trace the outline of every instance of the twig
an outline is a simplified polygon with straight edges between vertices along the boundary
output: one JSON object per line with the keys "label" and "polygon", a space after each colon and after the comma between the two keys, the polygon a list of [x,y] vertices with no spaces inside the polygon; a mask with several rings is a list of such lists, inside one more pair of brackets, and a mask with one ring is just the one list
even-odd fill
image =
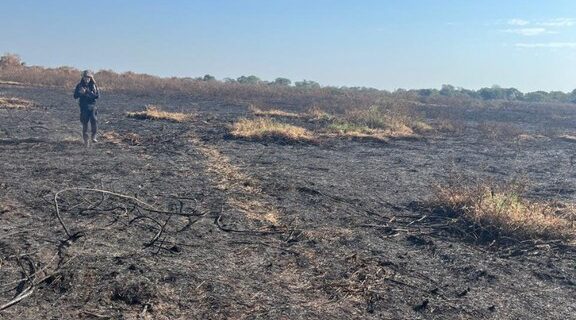
{"label": "twig", "polygon": [[0,311],[4,310],[16,304],[22,300],[26,298],[31,295],[34,291],[34,286],[32,285],[26,289],[19,295],[15,298],[9,302],[1,306],[0,307]]}
{"label": "twig", "polygon": [[54,204],[57,218],[64,230],[66,234],[70,239],[74,235],[72,235],[69,230],[66,226],[61,216],[59,207],[58,203],[58,199],[59,195],[65,192],[72,191],[98,192],[104,194],[115,196],[124,199],[129,200],[139,205],[144,209],[151,212],[174,215],[175,214],[185,216],[197,216],[194,214],[188,214],[180,212],[178,213],[167,211],[161,210],[152,205],[145,202],[135,197],[101,189],[91,188],[73,187],[75,188],[67,188],[59,191],[55,193],[54,198]]}
{"label": "twig", "polygon": [[247,233],[257,234],[264,235],[274,234],[285,233],[282,231],[269,231],[249,230],[240,230],[228,228],[223,226],[221,222],[222,215],[221,214],[215,219],[215,223],[220,230],[226,232]]}

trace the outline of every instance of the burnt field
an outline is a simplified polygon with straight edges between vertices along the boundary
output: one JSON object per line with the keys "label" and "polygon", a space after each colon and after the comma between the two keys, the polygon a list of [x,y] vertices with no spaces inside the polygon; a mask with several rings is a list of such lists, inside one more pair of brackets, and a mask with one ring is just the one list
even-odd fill
{"label": "burnt field", "polygon": [[[100,142],[87,150],[81,144],[78,108],[69,90],[2,85],[0,95],[31,100],[35,105],[18,108],[0,108],[0,302],[2,319],[356,319],[570,319],[576,314],[576,251],[572,239],[496,237],[433,206],[437,187],[488,181],[499,183],[522,180],[528,200],[576,203],[576,107],[546,106],[471,108],[415,104],[415,112],[436,129],[413,137],[398,137],[382,140],[324,135],[313,141],[254,140],[234,138],[229,129],[238,119],[255,117],[248,105],[215,100],[207,101],[174,95],[134,95],[104,92],[99,102]],[[185,122],[145,120],[125,116],[127,112],[141,111],[149,103],[190,116]],[[281,114],[274,119],[316,131],[320,122]],[[274,106],[296,114],[306,111],[285,101]]]}

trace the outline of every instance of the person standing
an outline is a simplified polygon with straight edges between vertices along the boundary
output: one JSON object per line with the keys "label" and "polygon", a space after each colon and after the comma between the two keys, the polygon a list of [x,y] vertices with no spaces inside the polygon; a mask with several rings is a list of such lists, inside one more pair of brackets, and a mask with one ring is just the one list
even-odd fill
{"label": "person standing", "polygon": [[97,112],[96,101],[99,97],[99,91],[94,79],[93,73],[88,70],[82,71],[82,78],[75,88],[74,95],[74,99],[79,99],[80,113],[80,120],[82,124],[82,133],[84,144],[87,148],[89,144],[88,123],[90,123],[91,131],[91,142],[96,144],[97,140],[96,138],[97,132]]}

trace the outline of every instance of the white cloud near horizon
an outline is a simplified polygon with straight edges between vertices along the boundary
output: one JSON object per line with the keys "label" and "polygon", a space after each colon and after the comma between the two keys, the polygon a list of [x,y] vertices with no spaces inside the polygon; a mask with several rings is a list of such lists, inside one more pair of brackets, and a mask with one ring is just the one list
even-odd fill
{"label": "white cloud near horizon", "polygon": [[522,19],[514,18],[515,19],[511,19],[506,22],[510,25],[515,26],[525,26],[529,24],[530,24],[530,22],[526,20]]}
{"label": "white cloud near horizon", "polygon": [[502,32],[511,33],[523,36],[537,36],[545,34],[556,34],[560,33],[560,29],[564,28],[568,28],[576,25],[576,19],[572,18],[555,18],[546,20],[536,21],[531,21],[518,18],[509,19],[506,23],[510,28],[501,30]]}
{"label": "white cloud near horizon", "polygon": [[547,27],[570,27],[576,25],[576,19],[572,18],[555,18],[557,19],[553,19],[541,22],[538,22],[537,25]]}
{"label": "white cloud near horizon", "polygon": [[527,28],[507,29],[503,30],[503,31],[508,33],[512,33],[524,36],[535,36],[547,33],[553,33],[544,28],[539,27],[537,28]]}
{"label": "white cloud near horizon", "polygon": [[572,48],[576,48],[576,42],[550,42],[548,43],[516,43],[514,46],[518,48],[542,48],[561,49]]}

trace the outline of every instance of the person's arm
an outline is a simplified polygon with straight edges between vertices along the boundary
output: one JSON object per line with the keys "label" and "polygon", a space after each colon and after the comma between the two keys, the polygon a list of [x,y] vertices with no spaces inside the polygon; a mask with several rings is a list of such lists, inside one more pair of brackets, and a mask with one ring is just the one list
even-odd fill
{"label": "person's arm", "polygon": [[85,93],[85,96],[91,99],[97,99],[99,96],[99,92],[97,87],[95,83],[94,83],[92,87],[88,87]]}
{"label": "person's arm", "polygon": [[79,85],[81,84],[78,84],[75,89],[74,94],[74,99],[78,99],[82,95],[80,91],[81,86]]}
{"label": "person's arm", "polygon": [[99,97],[99,90],[95,82],[94,84],[94,88],[93,93],[92,91],[93,97],[94,99],[98,99]]}

